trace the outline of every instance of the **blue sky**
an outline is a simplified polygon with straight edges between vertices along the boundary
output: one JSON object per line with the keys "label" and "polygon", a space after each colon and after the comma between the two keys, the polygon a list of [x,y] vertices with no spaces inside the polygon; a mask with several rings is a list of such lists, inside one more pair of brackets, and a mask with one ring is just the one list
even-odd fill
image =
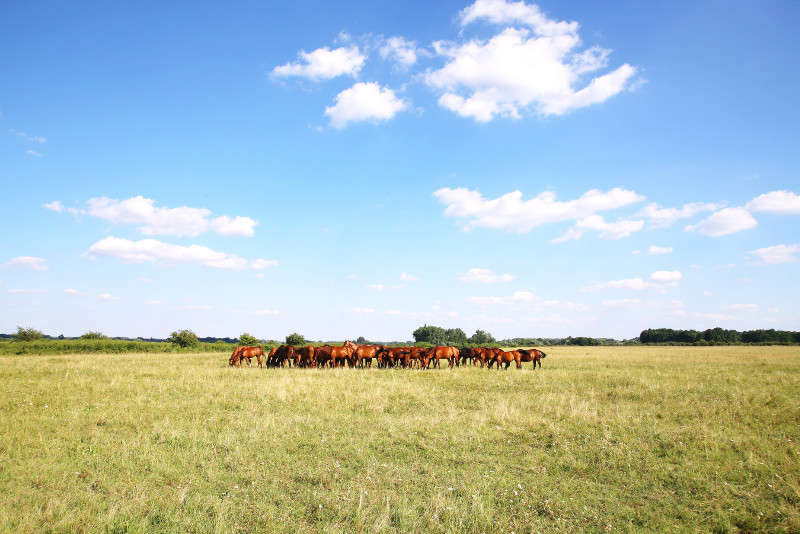
{"label": "blue sky", "polygon": [[0,7],[0,167],[5,203],[0,215],[0,332],[13,333],[19,325],[69,337],[96,330],[112,336],[164,337],[186,327],[201,336],[238,336],[243,332],[278,341],[295,331],[312,340],[408,340],[421,324],[490,332],[496,337],[636,337],[645,327],[800,330],[798,271],[800,256],[800,108],[796,94],[800,75],[800,2],[784,0],[753,2],[519,2],[480,0],[471,2],[217,2],[7,3]]}

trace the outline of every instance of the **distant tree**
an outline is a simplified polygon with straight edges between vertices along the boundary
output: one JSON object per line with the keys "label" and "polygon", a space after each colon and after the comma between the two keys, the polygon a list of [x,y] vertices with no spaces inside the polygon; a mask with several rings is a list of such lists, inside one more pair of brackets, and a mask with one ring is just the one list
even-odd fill
{"label": "distant tree", "polygon": [[367,342],[364,336],[359,336],[356,341],[356,344],[363,345],[367,344]]}
{"label": "distant tree", "polygon": [[444,329],[440,327],[425,325],[416,329],[412,334],[416,342],[430,343],[433,346],[446,344],[447,337]]}
{"label": "distant tree", "polygon": [[296,333],[286,336],[286,344],[297,346],[306,344],[306,341],[303,335]]}
{"label": "distant tree", "polygon": [[257,339],[253,336],[248,333],[244,333],[239,337],[238,344],[244,346],[255,346],[259,344]]}
{"label": "distant tree", "polygon": [[496,341],[494,337],[490,333],[480,330],[476,330],[474,334],[469,338],[469,343],[477,345],[485,345]]}
{"label": "distant tree", "polygon": [[89,340],[107,339],[107,336],[104,335],[100,332],[89,331],[80,336],[80,339]]}
{"label": "distant tree", "polygon": [[16,334],[13,335],[14,339],[18,341],[33,341],[41,339],[44,337],[44,334],[40,331],[30,327],[26,328],[19,326],[18,325]]}
{"label": "distant tree", "polygon": [[199,340],[194,332],[190,330],[181,330],[179,331],[173,331],[167,341],[171,343],[179,345],[182,348],[195,347],[199,344]]}
{"label": "distant tree", "polygon": [[459,328],[454,328],[452,329],[447,329],[445,332],[445,340],[447,345],[456,346],[463,346],[467,341],[467,337],[463,330]]}

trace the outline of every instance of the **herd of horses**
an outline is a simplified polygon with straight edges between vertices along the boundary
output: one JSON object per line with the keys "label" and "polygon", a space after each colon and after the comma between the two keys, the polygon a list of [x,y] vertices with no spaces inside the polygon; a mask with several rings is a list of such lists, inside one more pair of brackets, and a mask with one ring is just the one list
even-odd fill
{"label": "herd of horses", "polygon": [[333,368],[346,367],[355,368],[372,367],[374,360],[378,368],[410,368],[427,369],[431,366],[440,367],[441,360],[447,360],[450,368],[462,365],[486,366],[490,369],[496,364],[498,368],[508,369],[513,361],[520,370],[524,362],[533,362],[533,368],[541,367],[541,359],[547,355],[538,349],[519,349],[507,351],[497,348],[460,348],[449,346],[438,346],[429,348],[411,347],[390,347],[382,345],[360,345],[346,340],[342,346],[325,345],[317,347],[311,346],[297,347],[287,344],[270,350],[266,355],[261,347],[239,346],[233,351],[229,361],[229,366],[238,367],[245,361],[249,367],[253,358],[257,360],[259,367],[280,367],[293,366],[311,368]]}

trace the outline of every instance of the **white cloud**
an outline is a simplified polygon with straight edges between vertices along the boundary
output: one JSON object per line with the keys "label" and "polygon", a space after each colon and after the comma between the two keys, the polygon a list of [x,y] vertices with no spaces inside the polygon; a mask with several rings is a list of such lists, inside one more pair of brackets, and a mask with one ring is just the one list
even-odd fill
{"label": "white cloud", "polygon": [[508,274],[498,275],[489,269],[477,268],[470,268],[467,273],[461,275],[459,279],[464,283],[477,284],[487,284],[512,281],[516,278],[514,275]]}
{"label": "white cloud", "polygon": [[648,254],[653,255],[657,255],[668,254],[673,252],[673,247],[662,247],[651,245],[648,250]]}
{"label": "white cloud", "polygon": [[[546,191],[527,201],[522,201],[522,193],[518,190],[506,194],[496,199],[486,200],[477,190],[441,188],[433,193],[446,207],[444,213],[447,217],[468,219],[464,229],[469,230],[476,227],[513,231],[521,233],[529,231],[539,225],[577,219],[587,219],[598,211],[614,209],[644,200],[644,198],[633,191],[617,188],[605,192],[590,190],[575,200],[564,202],[555,201],[555,193]],[[601,223],[593,219],[583,223],[588,227],[599,227],[605,225],[606,237],[628,233],[640,226],[638,221],[622,221],[618,223]]]}
{"label": "white cloud", "polygon": [[439,104],[463,116],[486,122],[498,116],[517,118],[530,111],[543,115],[559,115],[575,109],[602,102],[630,87],[637,68],[626,64],[585,84],[582,80],[583,74],[607,67],[610,50],[599,47],[581,50],[577,22],[554,21],[546,17],[536,5],[498,0],[479,0],[460,13],[461,26],[482,20],[497,25],[519,25],[528,27],[507,27],[487,41],[474,39],[464,43],[434,42],[436,54],[446,58],[447,62],[441,69],[426,72],[425,80],[428,85],[443,92]]}
{"label": "white cloud", "polygon": [[76,289],[65,289],[63,292],[64,295],[75,297],[85,297],[89,296],[89,294],[85,292],[80,291]]}
{"label": "white cloud", "polygon": [[650,275],[651,280],[660,283],[666,283],[671,284],[676,282],[682,279],[682,273],[679,271],[665,271],[656,271]]}
{"label": "white cloud", "polygon": [[367,314],[371,314],[375,313],[375,310],[370,308],[363,308],[358,307],[346,310],[346,313],[360,315]]}
{"label": "white cloud", "polygon": [[16,136],[21,137],[26,140],[39,143],[45,143],[46,139],[42,137],[33,135],[29,135],[26,133],[22,132],[18,132]]}
{"label": "white cloud", "polygon": [[542,299],[533,293],[525,291],[518,291],[509,296],[499,297],[495,296],[483,297],[468,297],[462,300],[468,304],[488,305],[503,305],[526,304],[541,302]]}
{"label": "white cloud", "polygon": [[30,290],[24,289],[11,289],[6,291],[7,294],[36,294],[45,293],[45,289],[34,289]]}
{"label": "white cloud", "polygon": [[414,275],[409,273],[403,272],[400,277],[401,281],[415,282],[419,281],[419,278]]}
{"label": "white cloud", "polygon": [[660,208],[657,204],[653,203],[643,208],[638,215],[648,218],[651,226],[658,228],[668,227],[681,218],[688,218],[698,213],[709,211],[715,211],[724,207],[724,203],[708,203],[697,202],[685,204],[680,208]]}
{"label": "white cloud", "polygon": [[121,297],[115,296],[111,294],[107,293],[104,293],[100,295],[99,294],[98,299],[102,300],[111,301],[116,301],[121,299]]}
{"label": "white cloud", "polygon": [[86,254],[92,257],[99,256],[114,257],[129,262],[138,263],[142,262],[159,263],[166,265],[193,264],[220,269],[229,269],[238,270],[250,268],[260,269],[271,262],[267,260],[255,260],[251,261],[232,255],[215,251],[200,245],[182,246],[166,243],[153,239],[146,239],[138,241],[132,241],[110,236],[99,241],[91,246]]}
{"label": "white cloud", "polygon": [[757,311],[759,307],[757,304],[749,303],[747,304],[733,304],[727,307],[727,309],[735,310],[740,311]]}
{"label": "white cloud", "polygon": [[774,264],[791,263],[799,261],[798,254],[800,254],[800,245],[796,244],[792,245],[779,245],[757,249],[748,253],[758,258],[759,262],[765,264]]}
{"label": "white cloud", "polygon": [[320,48],[309,53],[301,51],[298,55],[300,60],[273,68],[272,75],[276,77],[299,77],[317,81],[330,79],[343,75],[356,77],[367,59],[356,46],[347,48],[343,47],[331,50],[327,47]]}
{"label": "white cloud", "polygon": [[380,56],[384,59],[394,59],[405,68],[409,67],[417,62],[420,52],[415,41],[408,41],[401,37],[397,36],[386,39],[384,44],[380,47],[379,52]]}
{"label": "white cloud", "polygon": [[9,268],[22,268],[39,271],[44,271],[49,269],[45,264],[46,260],[39,257],[19,256],[2,265],[2,267]]}
{"label": "white cloud", "polygon": [[250,267],[253,269],[263,270],[278,265],[278,261],[274,260],[257,259],[250,262]]}
{"label": "white cloud", "polygon": [[587,230],[594,230],[600,232],[598,237],[602,239],[615,240],[626,237],[642,229],[644,225],[644,221],[640,220],[631,220],[621,219],[614,223],[608,223],[601,215],[592,215],[579,221],[563,235],[550,241],[554,243],[580,239]]}
{"label": "white cloud", "polygon": [[752,228],[758,224],[755,218],[751,215],[747,209],[740,207],[732,207],[723,209],[713,214],[696,225],[686,226],[685,231],[696,231],[701,234],[712,237],[722,236]]}
{"label": "white cloud", "polygon": [[649,277],[650,281],[646,281],[640,277],[604,282],[597,282],[579,289],[586,292],[591,291],[624,290],[630,290],[639,291],[649,289],[662,290],[668,286],[675,285],[683,276],[680,271],[657,271],[652,273]]}
{"label": "white cloud", "polygon": [[[118,225],[137,225],[143,235],[169,235],[194,237],[205,232],[214,232],[221,235],[232,236],[254,236],[254,227],[259,223],[247,217],[233,217],[223,216],[211,218],[212,212],[205,208],[180,207],[176,208],[163,208],[155,207],[155,200],[137,196],[124,200],[111,199],[106,197],[91,198],[87,202],[88,208],[83,213],[106,220]],[[51,203],[45,206],[59,212],[60,203]]]}
{"label": "white cloud", "polygon": [[396,285],[388,286],[381,284],[371,284],[365,287],[367,290],[377,292],[383,292],[393,290],[397,290],[403,288],[402,284]]}
{"label": "white cloud", "polygon": [[785,190],[781,190],[760,195],[749,202],[745,207],[752,212],[762,212],[778,214],[800,214],[800,196],[791,191]]}
{"label": "white cloud", "polygon": [[335,106],[325,108],[325,114],[331,118],[331,125],[335,128],[343,128],[352,122],[389,120],[399,112],[407,108],[408,104],[396,96],[393,90],[386,88],[382,88],[378,83],[367,83],[359,82],[352,87],[343,91],[337,95]]}

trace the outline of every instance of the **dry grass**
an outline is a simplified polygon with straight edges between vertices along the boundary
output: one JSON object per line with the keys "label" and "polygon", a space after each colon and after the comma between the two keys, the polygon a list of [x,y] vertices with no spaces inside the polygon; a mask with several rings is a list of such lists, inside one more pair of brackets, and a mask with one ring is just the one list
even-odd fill
{"label": "dry grass", "polygon": [[791,347],[721,348],[574,347],[548,349],[543,370],[491,371],[471,368],[433,371],[228,369],[228,354],[180,356],[157,354],[1,357],[0,365],[3,417],[0,421],[0,532],[251,532],[284,531],[367,532],[704,531],[800,532],[800,431],[800,350]]}

